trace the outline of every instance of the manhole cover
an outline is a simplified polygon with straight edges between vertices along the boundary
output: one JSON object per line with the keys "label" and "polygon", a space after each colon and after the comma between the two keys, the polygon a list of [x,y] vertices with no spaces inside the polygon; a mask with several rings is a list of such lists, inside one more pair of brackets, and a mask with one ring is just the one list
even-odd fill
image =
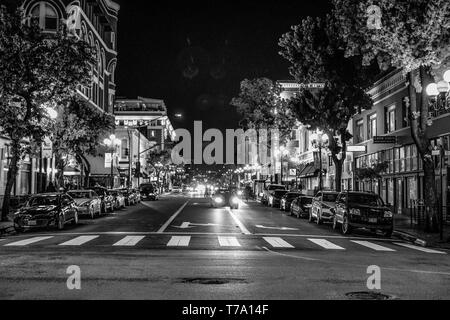
{"label": "manhole cover", "polygon": [[179,281],[182,283],[192,283],[197,284],[214,285],[218,285],[232,283],[243,283],[247,282],[243,279],[229,278],[183,278]]}
{"label": "manhole cover", "polygon": [[351,293],[346,293],[346,296],[351,299],[356,300],[390,300],[395,299],[395,297],[377,292],[349,292]]}

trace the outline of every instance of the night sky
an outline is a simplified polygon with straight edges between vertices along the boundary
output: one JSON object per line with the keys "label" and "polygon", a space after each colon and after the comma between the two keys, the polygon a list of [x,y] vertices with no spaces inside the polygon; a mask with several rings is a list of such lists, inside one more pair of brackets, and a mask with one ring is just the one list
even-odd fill
{"label": "night sky", "polygon": [[119,18],[118,43],[119,61],[117,71],[117,96],[133,98],[140,96],[152,98],[164,99],[171,115],[180,112],[184,115],[182,122],[173,120],[174,127],[191,129],[195,120],[204,120],[204,128],[236,128],[240,117],[229,103],[232,97],[238,94],[240,81],[246,78],[267,77],[273,80],[291,79],[287,64],[279,54],[278,40],[282,34],[290,30],[290,26],[299,23],[302,17],[322,15],[329,5],[327,0],[306,1],[302,0],[280,2],[276,1],[210,1],[172,2],[116,0],[121,6]]}

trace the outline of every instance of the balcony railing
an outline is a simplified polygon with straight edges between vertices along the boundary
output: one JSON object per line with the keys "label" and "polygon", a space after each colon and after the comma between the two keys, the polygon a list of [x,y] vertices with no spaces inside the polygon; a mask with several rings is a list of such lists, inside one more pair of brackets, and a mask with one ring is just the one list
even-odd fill
{"label": "balcony railing", "polygon": [[154,103],[142,103],[138,102],[140,103],[118,103],[114,105],[114,112],[165,112],[167,111],[165,106],[160,104]]}

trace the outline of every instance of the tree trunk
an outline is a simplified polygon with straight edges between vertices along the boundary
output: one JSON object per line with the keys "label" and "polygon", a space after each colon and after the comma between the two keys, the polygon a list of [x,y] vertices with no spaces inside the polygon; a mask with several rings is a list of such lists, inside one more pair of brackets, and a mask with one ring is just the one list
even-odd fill
{"label": "tree trunk", "polygon": [[[417,100],[416,92],[414,86],[410,87],[410,101],[411,113],[419,111],[420,113],[420,117],[416,119],[412,116],[410,117],[411,123],[411,133],[418,150],[420,156],[423,163],[424,179],[423,183],[425,211],[425,231],[432,232],[439,232],[438,219],[438,203],[435,176],[435,169],[433,160],[431,143],[427,135],[428,127],[427,123],[429,108],[429,103],[428,98],[424,90],[431,82],[430,77],[425,69],[423,67],[418,70],[421,82],[422,90],[420,91],[421,95],[421,101]],[[411,85],[415,83],[415,72],[410,72],[409,76]]]}
{"label": "tree trunk", "polygon": [[19,143],[13,142],[11,145],[11,149],[12,157],[8,168],[9,168],[7,175],[7,181],[5,191],[2,208],[2,212],[1,221],[8,221],[9,209],[9,205],[13,186],[16,179],[19,168],[18,168],[20,149]]}
{"label": "tree trunk", "polygon": [[57,171],[56,180],[57,188],[64,188],[64,171],[66,163],[65,162],[60,154],[56,154],[55,156],[56,166]]}
{"label": "tree trunk", "polygon": [[79,153],[75,156],[80,165],[81,163],[82,170],[84,170],[84,181],[82,182],[84,187],[85,188],[89,188],[90,180],[90,175],[91,167],[89,162],[83,154]]}

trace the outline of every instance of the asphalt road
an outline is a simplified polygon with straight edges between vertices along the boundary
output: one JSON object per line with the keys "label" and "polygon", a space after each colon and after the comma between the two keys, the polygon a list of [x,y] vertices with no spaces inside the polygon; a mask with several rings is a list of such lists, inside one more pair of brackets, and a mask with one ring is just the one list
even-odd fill
{"label": "asphalt road", "polygon": [[[155,202],[145,202],[93,220],[80,220],[80,224],[60,232],[49,230],[36,230],[0,239],[0,299],[147,299],[164,300],[168,299],[197,300],[223,299],[227,300],[268,299],[348,299],[347,293],[365,291],[381,293],[397,299],[450,299],[450,252],[412,246],[402,241],[384,238],[364,231],[356,232],[350,236],[343,236],[326,224],[318,226],[305,220],[289,216],[279,210],[266,207],[254,202],[242,203],[239,209],[211,208],[205,199],[187,197],[183,195],[168,195]],[[368,290],[367,282],[372,273],[368,273],[368,266],[379,266],[381,289]],[[80,289],[68,289],[67,282],[74,284],[70,266],[80,267]]]}

